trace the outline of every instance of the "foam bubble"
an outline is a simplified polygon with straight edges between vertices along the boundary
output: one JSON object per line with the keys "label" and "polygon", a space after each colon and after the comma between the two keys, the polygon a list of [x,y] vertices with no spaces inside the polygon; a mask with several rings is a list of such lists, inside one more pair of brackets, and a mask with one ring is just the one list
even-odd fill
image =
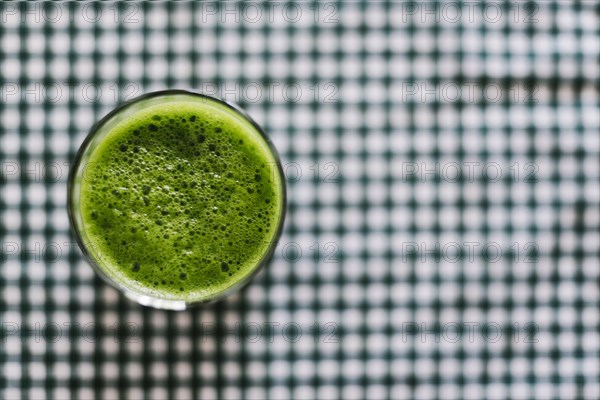
{"label": "foam bubble", "polygon": [[[145,267],[131,279],[155,285],[160,293],[172,293],[190,288],[200,289],[223,284],[228,280],[222,276],[243,275],[251,266],[247,264],[247,254],[258,252],[264,245],[261,238],[273,232],[276,225],[275,208],[277,196],[275,190],[265,190],[271,182],[261,155],[241,139],[236,129],[204,123],[202,117],[184,110],[173,119],[156,110],[149,125],[147,119],[128,125],[126,130],[119,133],[120,139],[110,142],[113,151],[106,150],[105,157],[99,157],[100,165],[111,165],[105,168],[91,169],[91,179],[97,188],[99,183],[110,182],[112,187],[89,192],[87,218],[95,221],[96,232],[101,234],[106,250],[117,238],[131,242],[115,260],[129,266],[132,273],[136,262]],[[232,223],[237,218],[248,223],[243,225]],[[189,260],[188,267],[174,261]],[[228,257],[225,261],[219,257],[226,250]],[[120,146],[125,146],[125,156]],[[210,238],[200,240],[196,237]]]}

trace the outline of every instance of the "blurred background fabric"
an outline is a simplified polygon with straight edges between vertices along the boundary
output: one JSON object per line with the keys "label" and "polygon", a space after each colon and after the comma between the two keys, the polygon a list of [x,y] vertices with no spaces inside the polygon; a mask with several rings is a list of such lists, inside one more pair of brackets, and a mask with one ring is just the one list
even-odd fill
{"label": "blurred background fabric", "polygon": [[[529,399],[600,399],[600,101],[599,92],[600,22],[597,1],[553,1],[504,3],[350,2],[220,3],[31,3],[5,2],[0,5],[0,155],[2,163],[0,198],[2,261],[0,265],[0,398],[5,399]],[[266,130],[282,156],[288,183],[288,211],[285,230],[272,263],[242,291],[218,303],[179,313],[142,308],[99,280],[74,246],[66,211],[68,165],[93,124],[120,103],[146,92],[168,88],[191,88],[238,103]]]}

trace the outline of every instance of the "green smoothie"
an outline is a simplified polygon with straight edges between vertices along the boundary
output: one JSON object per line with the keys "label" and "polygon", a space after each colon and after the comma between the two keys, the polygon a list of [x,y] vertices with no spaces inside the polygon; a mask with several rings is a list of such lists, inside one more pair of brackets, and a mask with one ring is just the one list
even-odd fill
{"label": "green smoothie", "polygon": [[277,237],[284,210],[284,190],[275,155],[257,128],[241,114],[223,103],[207,98],[183,94],[175,94],[150,102],[111,126],[105,136],[91,151],[83,171],[80,188],[79,207],[83,229],[82,236],[90,255],[106,275],[123,286],[148,296],[164,299],[191,302],[214,298],[249,277],[268,254],[271,244]]}

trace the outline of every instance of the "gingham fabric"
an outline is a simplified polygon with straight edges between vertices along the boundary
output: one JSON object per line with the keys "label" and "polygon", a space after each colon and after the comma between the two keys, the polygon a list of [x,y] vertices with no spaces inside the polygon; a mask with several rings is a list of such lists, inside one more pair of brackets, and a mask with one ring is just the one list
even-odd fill
{"label": "gingham fabric", "polygon": [[[600,236],[599,14],[597,2],[461,3],[349,2],[307,3],[52,3],[0,3],[0,152],[2,167],[0,198],[2,257],[0,268],[0,399],[600,399]],[[93,123],[121,102],[146,92],[168,88],[193,88],[240,104],[263,126],[281,154],[286,172],[289,198],[286,226],[273,261],[247,288],[219,303],[183,312],[168,312],[142,308],[99,280],[82,258],[69,228],[66,206],[67,167]]]}

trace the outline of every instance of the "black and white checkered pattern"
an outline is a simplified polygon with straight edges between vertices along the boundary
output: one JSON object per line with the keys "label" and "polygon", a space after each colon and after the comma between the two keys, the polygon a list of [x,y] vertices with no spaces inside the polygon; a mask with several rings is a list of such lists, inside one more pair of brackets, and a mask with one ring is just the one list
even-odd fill
{"label": "black and white checkered pattern", "polygon": [[[323,3],[165,3],[41,4],[7,3],[0,5],[0,155],[2,163],[0,202],[2,250],[0,312],[0,397],[7,399],[193,399],[596,399],[600,397],[600,207],[599,19],[597,2],[489,3],[363,2]],[[140,308],[97,279],[72,244],[66,212],[66,180],[70,161],[93,123],[125,99],[164,88],[194,88],[237,102],[259,122],[279,149],[287,171],[289,202],[286,227],[272,264],[244,290],[215,305],[177,313]],[[470,243],[478,244],[472,259],[464,254]],[[480,251],[501,249],[501,258]],[[263,323],[276,322],[271,336]]]}

